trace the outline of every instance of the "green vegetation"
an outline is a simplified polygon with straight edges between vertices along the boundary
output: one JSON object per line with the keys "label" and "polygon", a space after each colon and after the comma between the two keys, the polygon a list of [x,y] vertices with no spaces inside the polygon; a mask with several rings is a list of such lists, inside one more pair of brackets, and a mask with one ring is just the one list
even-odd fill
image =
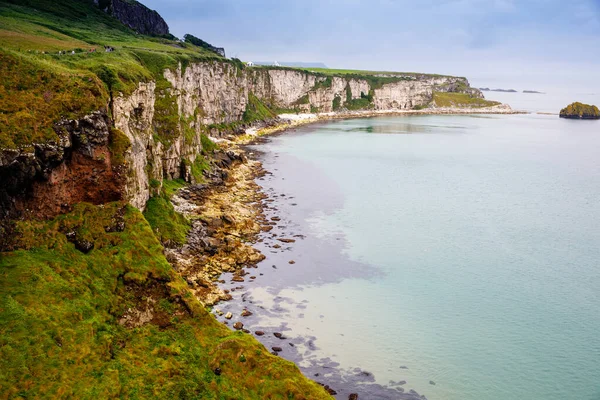
{"label": "green vegetation", "polygon": [[[0,254],[0,398],[66,398],[89,399],[121,398],[142,399],[306,399],[330,398],[321,387],[305,378],[292,363],[272,355],[252,337],[241,332],[233,332],[215,320],[190,293],[185,282],[174,272],[162,253],[163,249],[140,212],[120,202],[103,205],[78,204],[70,214],[47,221],[18,222],[15,246],[21,249]],[[93,249],[85,255],[66,238],[67,232],[76,232],[77,237],[93,243]],[[140,319],[141,312],[149,318]]]}
{"label": "green vegetation", "polygon": [[211,140],[206,134],[202,133],[201,135],[201,139],[202,149],[205,153],[209,154],[214,153],[214,151],[218,149],[218,145]]}
{"label": "green vegetation", "polygon": [[164,180],[162,184],[162,188],[164,195],[168,197],[169,198],[173,196],[178,190],[188,185],[189,184],[182,179],[176,179],[174,180]]}
{"label": "green vegetation", "polygon": [[584,104],[579,102],[576,102],[569,105],[565,108],[560,111],[560,118],[583,119],[600,119],[600,111],[597,106],[593,105]]}
{"label": "green vegetation", "polygon": [[351,89],[349,85],[347,85],[346,90],[346,102],[344,105],[345,108],[349,110],[358,110],[367,109],[372,107],[373,97],[373,91],[371,90],[368,95],[361,91],[361,97],[353,100]]}
{"label": "green vegetation", "polygon": [[464,107],[471,108],[492,107],[500,104],[499,102],[491,101],[469,95],[465,93],[439,92],[434,92],[433,97],[433,101],[437,107],[443,108],[448,107]]}
{"label": "green vegetation", "polygon": [[296,105],[301,105],[310,104],[309,95],[307,94],[298,99],[298,100],[293,103]]}
{"label": "green vegetation", "polygon": [[253,93],[249,93],[248,98],[248,103],[245,111],[243,115],[243,121],[246,123],[251,123],[256,121],[270,119],[276,117],[276,114],[268,107],[256,97]]}
{"label": "green vegetation", "polygon": [[125,155],[126,151],[131,147],[131,143],[128,138],[120,129],[112,128],[110,132],[109,142],[109,146],[111,154],[111,162],[113,166],[117,166],[124,165],[126,160]]}
{"label": "green vegetation", "polygon": [[184,244],[191,225],[189,221],[182,215],[176,212],[167,195],[163,193],[157,196],[151,197],[148,201],[144,212],[144,216],[150,225],[154,233],[161,242],[168,247],[176,246]]}
{"label": "green vegetation", "polygon": [[313,87],[312,90],[315,91],[322,88],[325,89],[330,88],[332,85],[332,78],[331,76],[327,76],[326,78],[322,80],[318,80]]}
{"label": "green vegetation", "polygon": [[315,68],[311,68],[307,71],[331,76],[339,76],[352,75],[364,77],[366,76],[379,75],[402,76],[415,78],[420,77],[450,77],[452,76],[445,75],[431,74],[411,72],[377,71],[361,70],[341,69]]}
{"label": "green vegetation", "polygon": [[332,103],[332,107],[335,112],[341,108],[341,97],[337,96],[333,99]]}
{"label": "green vegetation", "polygon": [[[77,118],[95,110],[106,108],[113,93],[130,93],[140,82],[152,80],[161,81],[164,68],[175,67],[180,63],[184,66],[193,61],[220,60],[226,62],[231,62],[204,48],[166,38],[150,37],[136,34],[118,21],[97,8],[92,1],[65,0],[58,2],[47,0],[12,0],[0,2],[0,120],[0,147],[12,148],[37,142],[56,141],[58,137],[52,128],[53,123],[62,118]],[[104,52],[104,45],[115,48],[114,52]],[[58,55],[59,50],[69,54]],[[174,127],[167,123],[167,129]]]}
{"label": "green vegetation", "polygon": [[191,165],[191,173],[194,178],[195,182],[204,182],[204,172],[210,170],[210,165],[207,159],[203,155],[198,155],[194,161]]}
{"label": "green vegetation", "polygon": [[217,51],[216,47],[190,34],[187,34],[183,36],[186,43],[190,43],[194,45],[204,49],[211,52],[214,52],[216,55],[221,56]]}

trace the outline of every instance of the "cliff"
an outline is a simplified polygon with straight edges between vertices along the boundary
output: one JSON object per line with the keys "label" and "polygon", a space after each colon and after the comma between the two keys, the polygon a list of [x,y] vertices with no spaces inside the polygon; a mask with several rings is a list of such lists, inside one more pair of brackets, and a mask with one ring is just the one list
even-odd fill
{"label": "cliff", "polygon": [[138,33],[146,35],[164,36],[169,34],[169,27],[159,13],[134,0],[93,0],[100,8],[116,18],[118,20]]}
{"label": "cliff", "polygon": [[[68,205],[81,201],[87,201],[97,204],[123,198],[142,211],[152,192],[151,182],[182,178],[193,183],[192,168],[202,154],[202,139],[241,130],[256,121],[249,117],[250,97],[267,110],[291,110],[309,112],[330,112],[346,109],[401,110],[424,107],[432,103],[435,93],[453,94],[457,90],[466,98],[475,98],[465,78],[434,76],[332,76],[285,68],[245,68],[228,61],[213,60],[166,68],[152,81],[138,83],[129,94],[111,92],[110,109],[83,116],[80,120],[60,120],[53,126],[57,139],[46,142],[38,142],[16,149],[0,149],[0,176],[7,177],[0,190],[0,202],[4,215],[28,212],[38,217],[51,217],[68,209]],[[109,138],[121,132],[126,136],[128,144],[121,149],[123,161],[118,167],[111,163]],[[102,125],[86,124],[90,120],[103,120]],[[83,125],[87,130],[82,134],[78,129]]]}
{"label": "cliff", "polygon": [[575,102],[566,107],[561,110],[559,115],[561,118],[576,119],[600,119],[600,111],[597,106],[593,105],[589,105],[577,102]]}

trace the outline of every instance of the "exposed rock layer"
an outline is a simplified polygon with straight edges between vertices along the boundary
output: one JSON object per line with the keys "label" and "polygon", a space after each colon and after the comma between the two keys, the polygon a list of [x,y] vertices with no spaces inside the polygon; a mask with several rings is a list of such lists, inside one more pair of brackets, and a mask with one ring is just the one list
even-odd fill
{"label": "exposed rock layer", "polygon": [[125,25],[141,34],[148,35],[164,36],[169,34],[169,28],[167,24],[158,12],[150,9],[137,1],[117,0],[95,0],[95,3],[101,8],[109,13]]}

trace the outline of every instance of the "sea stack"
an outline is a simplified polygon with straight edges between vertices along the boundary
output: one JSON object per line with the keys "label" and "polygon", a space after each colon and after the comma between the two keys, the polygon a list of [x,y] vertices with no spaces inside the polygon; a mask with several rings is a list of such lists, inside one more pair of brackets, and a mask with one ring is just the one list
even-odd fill
{"label": "sea stack", "polygon": [[575,102],[562,109],[560,112],[560,118],[581,119],[600,119],[600,111],[597,106],[593,105],[589,105],[577,102]]}

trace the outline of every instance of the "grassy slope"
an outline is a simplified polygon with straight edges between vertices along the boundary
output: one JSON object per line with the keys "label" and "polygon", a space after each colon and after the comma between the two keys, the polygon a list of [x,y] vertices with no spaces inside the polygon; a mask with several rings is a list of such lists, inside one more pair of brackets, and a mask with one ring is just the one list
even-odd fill
{"label": "grassy slope", "polygon": [[499,102],[491,101],[479,98],[473,97],[467,94],[463,93],[454,93],[438,92],[434,92],[433,96],[433,100],[437,107],[471,107],[475,108],[496,106],[500,104]]}
{"label": "grassy slope", "polygon": [[[231,331],[206,312],[187,290],[187,285],[174,272],[162,254],[162,247],[141,214],[133,208],[119,203],[114,203],[99,207],[80,203],[72,213],[46,222],[22,222],[18,224],[20,250],[0,255],[0,398],[124,398],[281,399],[328,398],[321,387],[302,376],[293,364],[270,354],[249,335]],[[129,309],[150,307],[154,314],[153,321],[142,326],[129,328],[117,322]],[[94,243],[94,249],[85,255],[66,239],[65,232],[76,230],[79,237]],[[107,229],[119,220],[121,214],[125,225],[123,233]],[[220,376],[212,372],[218,367],[223,371]]]}
{"label": "grassy slope", "polygon": [[364,76],[377,75],[390,75],[407,76],[418,77],[422,76],[429,77],[452,77],[447,75],[432,74],[422,73],[408,72],[378,71],[358,70],[348,69],[339,69],[317,68],[311,68],[308,70],[332,76],[347,75],[360,75]]}
{"label": "grassy slope", "polygon": [[[80,116],[108,105],[110,92],[131,92],[138,82],[160,78],[164,68],[201,60],[224,60],[218,55],[187,43],[182,43],[167,39],[138,35],[95,7],[91,0],[64,0],[59,2],[47,0],[0,0],[0,121],[0,147],[18,147],[36,142],[57,139],[51,124],[62,117]],[[104,45],[112,46],[117,50],[112,53],[104,53]],[[76,54],[58,55],[59,50],[68,51],[76,50]],[[94,54],[87,51],[93,48],[98,49]]]}

